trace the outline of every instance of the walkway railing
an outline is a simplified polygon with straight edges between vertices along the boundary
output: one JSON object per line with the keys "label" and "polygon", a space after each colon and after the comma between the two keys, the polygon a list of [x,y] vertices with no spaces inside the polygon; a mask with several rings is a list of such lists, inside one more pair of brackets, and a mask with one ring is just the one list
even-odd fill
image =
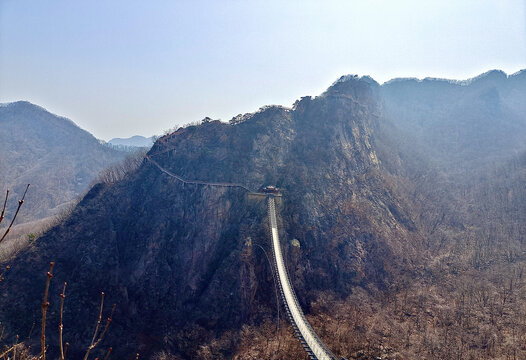
{"label": "walkway railing", "polygon": [[283,301],[291,322],[304,348],[311,358],[322,360],[338,360],[338,357],[331,353],[329,349],[322,342],[311,327],[302,310],[290,281],[288,273],[286,269],[281,249],[278,231],[274,197],[270,194],[268,197],[268,209],[272,239],[272,244],[275,261],[275,265],[278,276]]}
{"label": "walkway railing", "polygon": [[212,182],[208,182],[197,180],[188,180],[181,177],[165,169],[159,164],[149,156],[147,154],[146,159],[148,160],[157,167],[161,171],[166,174],[177,179],[185,184],[193,184],[204,185],[224,187],[235,187],[243,189],[250,193],[256,193],[245,186],[241,184],[233,183]]}
{"label": "walkway railing", "polygon": [[[281,248],[278,231],[275,205],[274,194],[267,195],[268,203],[268,210],[274,258],[274,270],[277,275],[279,282],[281,296],[290,321],[303,347],[311,359],[324,360],[339,360],[323,343],[312,328],[305,316],[302,310],[291,283],[284,261]],[[160,171],[180,181],[184,184],[192,184],[227,187],[241,188],[252,194],[263,195],[252,191],[242,184],[230,183],[208,182],[197,180],[187,180],[165,169],[148,155],[146,159],[156,166]]]}

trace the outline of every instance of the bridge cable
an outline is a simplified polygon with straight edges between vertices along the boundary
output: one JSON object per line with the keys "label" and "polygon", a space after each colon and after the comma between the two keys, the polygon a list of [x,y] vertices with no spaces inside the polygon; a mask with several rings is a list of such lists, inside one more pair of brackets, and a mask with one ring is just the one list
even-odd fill
{"label": "bridge cable", "polygon": [[254,245],[259,247],[264,253],[267,260],[269,264],[273,279],[274,286],[275,290],[275,294],[277,305],[277,320],[276,337],[278,341],[278,348],[276,352],[279,351],[280,345],[280,339],[279,335],[280,325],[280,298],[278,294],[278,287],[277,289],[278,284],[277,283],[275,271],[273,269],[273,265],[265,249],[260,245],[255,243]]}

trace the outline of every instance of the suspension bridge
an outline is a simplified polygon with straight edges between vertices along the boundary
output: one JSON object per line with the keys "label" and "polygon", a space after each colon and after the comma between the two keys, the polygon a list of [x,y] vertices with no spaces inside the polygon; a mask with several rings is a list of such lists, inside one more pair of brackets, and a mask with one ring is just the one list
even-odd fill
{"label": "suspension bridge", "polygon": [[253,191],[241,184],[217,182],[208,182],[197,180],[187,180],[165,169],[148,155],[145,157],[163,173],[180,181],[184,184],[191,184],[223,187],[240,188],[252,194],[256,194],[262,196],[266,196],[268,209],[269,226],[270,230],[273,256],[274,261],[273,270],[277,276],[279,285],[281,298],[294,331],[302,346],[311,360],[340,360],[323,343],[309,323],[302,310],[289,277],[281,249],[276,212],[275,197],[282,195],[273,193],[261,194],[263,193]]}

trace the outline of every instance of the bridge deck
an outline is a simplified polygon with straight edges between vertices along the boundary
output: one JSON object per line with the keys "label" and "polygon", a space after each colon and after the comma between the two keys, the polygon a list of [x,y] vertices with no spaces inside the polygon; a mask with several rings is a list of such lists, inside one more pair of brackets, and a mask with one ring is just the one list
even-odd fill
{"label": "bridge deck", "polygon": [[192,184],[210,186],[240,188],[247,191],[249,195],[258,196],[267,196],[268,200],[268,211],[270,222],[275,271],[278,276],[281,295],[283,301],[288,315],[296,334],[305,350],[311,359],[326,360],[338,360],[338,358],[324,345],[310,325],[305,317],[290,281],[285,265],[281,250],[278,231],[274,197],[280,197],[282,194],[264,194],[252,191],[242,184],[213,182],[208,182],[197,180],[187,180],[165,169],[158,163],[149,156],[145,157],[162,172],[167,175],[175,178],[185,184]]}
{"label": "bridge deck", "polygon": [[292,286],[287,272],[282,254],[277,225],[275,202],[273,196],[268,196],[268,210],[269,214],[272,239],[272,244],[276,269],[281,289],[282,299],[292,324],[304,347],[308,354],[313,358],[320,360],[337,360],[338,358],[328,350],[316,334],[306,319],[298,301]]}

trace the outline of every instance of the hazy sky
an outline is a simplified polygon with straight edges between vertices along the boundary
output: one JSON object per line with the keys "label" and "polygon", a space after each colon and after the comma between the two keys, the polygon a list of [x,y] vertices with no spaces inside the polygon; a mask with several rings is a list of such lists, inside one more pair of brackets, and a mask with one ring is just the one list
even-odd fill
{"label": "hazy sky", "polygon": [[468,78],[495,67],[511,73],[526,67],[526,0],[429,0],[263,1],[146,1],[0,0],[0,102],[28,100],[69,118],[99,138],[125,137],[137,134],[146,135],[159,134],[168,128],[208,117],[227,120],[240,113],[251,112],[266,104],[290,105],[301,96],[319,94],[342,74],[367,74],[381,82],[400,76],[427,77]]}

